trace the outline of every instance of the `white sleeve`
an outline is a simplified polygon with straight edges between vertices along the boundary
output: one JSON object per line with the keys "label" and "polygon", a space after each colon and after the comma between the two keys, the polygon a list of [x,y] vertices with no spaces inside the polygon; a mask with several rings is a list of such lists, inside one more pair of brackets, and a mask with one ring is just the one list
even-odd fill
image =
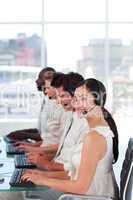
{"label": "white sleeve", "polygon": [[50,132],[53,136],[54,137],[58,138],[59,142],[60,140],[60,139],[63,133],[64,129],[64,111],[63,109],[59,107],[58,109],[56,106],[55,110],[53,107],[52,113],[51,111],[52,115],[51,117],[53,117],[49,119],[47,123],[48,123],[47,125]]}
{"label": "white sleeve", "polygon": [[60,108],[58,105],[52,104],[54,105],[51,105],[47,111],[48,115],[47,116],[47,120],[44,122],[42,123],[45,123],[45,130],[42,134],[42,136],[44,139],[44,141],[42,145],[45,146],[43,145],[54,144],[59,144],[61,137],[61,136],[63,133],[64,129],[64,125],[63,116],[64,111],[61,106]]}
{"label": "white sleeve", "polygon": [[72,149],[70,159],[69,158],[68,162],[64,162],[64,170],[68,172],[68,175],[72,178],[70,179],[75,179],[75,177],[77,177],[81,161],[81,157],[83,146],[83,142],[80,143],[76,145],[72,147],[74,148]]}
{"label": "white sleeve", "polygon": [[68,171],[68,176],[71,177],[72,177],[73,173],[73,168],[70,162],[65,162],[63,163],[64,167],[64,169],[67,173]]}
{"label": "white sleeve", "polygon": [[64,165],[64,169],[67,173],[68,171],[68,175],[71,179],[73,177],[75,173],[75,169],[72,163],[72,158],[73,152],[71,152],[71,156],[70,156],[69,160],[65,161],[62,163]]}

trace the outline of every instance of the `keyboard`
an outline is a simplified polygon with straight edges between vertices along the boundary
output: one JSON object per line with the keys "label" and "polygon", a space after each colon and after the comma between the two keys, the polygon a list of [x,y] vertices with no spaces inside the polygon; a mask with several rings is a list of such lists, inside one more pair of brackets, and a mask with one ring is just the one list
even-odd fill
{"label": "keyboard", "polygon": [[9,136],[5,136],[3,137],[5,142],[8,143],[16,143],[14,142],[19,141],[14,139],[7,137]]}
{"label": "keyboard", "polygon": [[35,187],[35,184],[33,182],[29,181],[22,181],[21,178],[25,171],[24,169],[15,169],[15,171],[14,171],[9,183],[12,187]]}
{"label": "keyboard", "polygon": [[26,154],[21,154],[19,155],[15,155],[14,161],[15,163],[15,167],[18,168],[24,168],[31,169],[36,168],[38,167],[34,164],[30,163],[27,162],[27,158]]}
{"label": "keyboard", "polygon": [[[3,137],[5,142],[8,143],[15,143],[21,140],[17,139],[13,139],[7,136],[5,136]],[[34,142],[30,139],[22,139],[21,141],[24,142],[31,143]]]}
{"label": "keyboard", "polygon": [[16,146],[15,148],[13,144],[8,144],[7,142],[6,147],[6,153],[9,155],[19,154],[23,154],[26,153],[22,150],[16,149]]}

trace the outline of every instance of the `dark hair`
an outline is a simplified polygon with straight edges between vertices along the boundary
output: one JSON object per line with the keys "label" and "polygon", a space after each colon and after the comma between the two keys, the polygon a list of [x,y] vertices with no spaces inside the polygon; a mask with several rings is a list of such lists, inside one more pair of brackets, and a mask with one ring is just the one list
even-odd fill
{"label": "dark hair", "polygon": [[[38,90],[41,91],[42,91],[42,86],[46,85],[45,84],[44,76],[42,76],[46,73],[44,72],[51,72],[55,73],[55,69],[50,67],[46,67],[44,68],[40,71],[37,81],[36,79],[36,81]],[[45,91],[45,86],[44,89]]]}
{"label": "dark hair", "polygon": [[104,113],[104,118],[107,122],[110,128],[114,134],[113,141],[113,151],[114,159],[113,163],[116,163],[118,159],[119,153],[118,145],[119,143],[118,133],[116,125],[114,119],[113,119],[111,114],[103,107],[102,106],[103,115]]}
{"label": "dark hair", "polygon": [[44,73],[48,71],[56,72],[56,70],[54,68],[50,67],[46,67],[42,69],[41,72]]}
{"label": "dark hair", "polygon": [[51,86],[55,87],[56,88],[63,87],[64,90],[68,92],[69,92],[69,93],[72,97],[74,94],[75,89],[76,89],[78,84],[82,81],[84,80],[82,76],[80,74],[73,72],[71,72],[67,74],[60,73],[56,73],[51,84]]}
{"label": "dark hair", "polygon": [[56,72],[55,74],[54,72],[53,78],[51,83],[51,87],[52,86],[56,88],[58,88],[62,86],[63,81],[65,74],[60,72]]}
{"label": "dark hair", "polygon": [[74,95],[75,89],[77,88],[77,84],[78,85],[84,80],[83,76],[78,73],[74,72],[70,72],[67,74],[68,78],[68,87],[72,96]]}
{"label": "dark hair", "polygon": [[85,85],[88,91],[89,90],[95,98],[95,104],[101,106],[103,112],[104,118],[107,122],[110,128],[114,134],[113,141],[113,149],[114,159],[113,163],[117,163],[116,162],[118,159],[119,152],[118,147],[119,140],[118,139],[118,133],[116,125],[114,120],[111,115],[104,107],[106,100],[106,89],[103,83],[98,80],[91,78],[89,79],[87,79],[81,83],[78,87]]}

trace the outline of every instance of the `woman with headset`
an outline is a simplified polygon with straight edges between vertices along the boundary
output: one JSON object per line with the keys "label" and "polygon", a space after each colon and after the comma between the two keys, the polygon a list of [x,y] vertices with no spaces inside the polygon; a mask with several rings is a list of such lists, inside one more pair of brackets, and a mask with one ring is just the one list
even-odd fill
{"label": "woman with headset", "polygon": [[90,127],[90,131],[84,139],[80,141],[74,146],[70,162],[64,168],[68,173],[70,179],[66,180],[61,180],[47,177],[44,172],[36,171],[27,171],[23,176],[23,180],[29,180],[33,182],[38,185],[47,186],[52,188],[45,193],[44,198],[46,200],[57,200],[62,193],[86,194],[90,195],[101,196],[106,196],[118,199],[118,188],[116,183],[114,174],[113,169],[113,164],[117,162],[118,156],[118,135],[117,128],[113,119],[110,113],[104,108],[104,104],[106,99],[106,95],[103,91],[103,84],[99,81],[95,79],[87,79],[80,84],[75,93],[75,102],[79,112],[79,117],[85,117],[88,122]]}

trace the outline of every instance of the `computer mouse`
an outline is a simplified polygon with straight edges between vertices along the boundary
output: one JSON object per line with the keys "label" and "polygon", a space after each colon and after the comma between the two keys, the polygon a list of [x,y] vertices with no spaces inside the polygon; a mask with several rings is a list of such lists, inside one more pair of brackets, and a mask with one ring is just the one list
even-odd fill
{"label": "computer mouse", "polygon": [[0,163],[0,167],[3,167],[4,163]]}
{"label": "computer mouse", "polygon": [[3,178],[0,179],[0,184],[3,184],[5,179]]}

